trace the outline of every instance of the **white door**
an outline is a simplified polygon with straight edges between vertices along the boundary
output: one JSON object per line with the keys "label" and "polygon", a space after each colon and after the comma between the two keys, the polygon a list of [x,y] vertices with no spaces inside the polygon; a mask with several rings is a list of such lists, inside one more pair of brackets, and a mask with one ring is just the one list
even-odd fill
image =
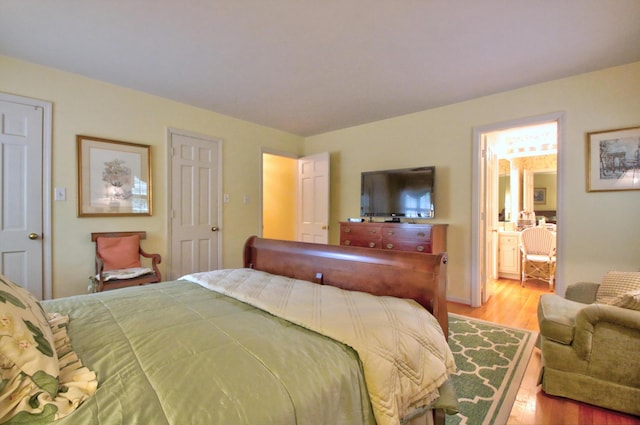
{"label": "white door", "polygon": [[0,99],[0,273],[24,287],[39,299],[43,298],[43,163],[43,108]]}
{"label": "white door", "polygon": [[329,218],[329,153],[325,152],[298,159],[298,197],[299,207],[298,240],[306,242],[321,243],[328,244]]}
{"label": "white door", "polygon": [[482,273],[484,280],[484,289],[482,299],[483,304],[492,296],[494,291],[493,282],[498,277],[497,266],[498,236],[498,204],[499,162],[492,145],[486,142],[485,159],[485,190],[484,221],[486,240],[485,252],[486,252],[484,272]]}
{"label": "white door", "polygon": [[217,269],[221,261],[221,238],[220,229],[221,223],[220,202],[221,167],[220,163],[221,141],[174,130],[169,130],[170,176],[170,236],[169,279],[177,279],[186,274]]}

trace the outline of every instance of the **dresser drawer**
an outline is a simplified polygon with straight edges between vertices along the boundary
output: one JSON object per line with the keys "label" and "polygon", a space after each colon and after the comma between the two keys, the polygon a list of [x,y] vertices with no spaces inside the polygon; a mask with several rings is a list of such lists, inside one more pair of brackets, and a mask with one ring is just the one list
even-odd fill
{"label": "dresser drawer", "polygon": [[420,243],[430,243],[431,239],[431,229],[427,227],[414,227],[415,225],[404,227],[396,226],[398,227],[385,226],[382,231],[383,240],[408,240]]}
{"label": "dresser drawer", "polygon": [[423,242],[419,242],[414,240],[390,240],[388,239],[383,241],[382,245],[382,249],[419,252],[431,253],[432,249],[430,241]]}
{"label": "dresser drawer", "polygon": [[381,226],[377,225],[360,224],[355,226],[347,225],[341,226],[340,237],[340,245],[355,246],[374,248],[380,248],[382,239],[381,232]]}

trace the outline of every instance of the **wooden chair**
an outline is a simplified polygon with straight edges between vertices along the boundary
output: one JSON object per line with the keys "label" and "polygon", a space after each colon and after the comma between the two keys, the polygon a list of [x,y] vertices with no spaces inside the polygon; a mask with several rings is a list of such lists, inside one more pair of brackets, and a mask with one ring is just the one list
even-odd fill
{"label": "wooden chair", "polygon": [[[161,281],[161,275],[157,266],[161,261],[161,256],[157,254],[149,254],[140,247],[140,240],[146,239],[146,231],[134,231],[132,232],[99,232],[91,233],[91,240],[96,243],[96,254],[95,267],[98,291],[155,283]],[[151,268],[143,268],[140,257],[151,259]]]}

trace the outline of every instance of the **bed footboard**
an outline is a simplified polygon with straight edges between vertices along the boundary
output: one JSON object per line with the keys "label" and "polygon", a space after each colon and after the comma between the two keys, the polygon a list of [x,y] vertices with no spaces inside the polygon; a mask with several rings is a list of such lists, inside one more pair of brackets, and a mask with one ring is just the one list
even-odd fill
{"label": "bed footboard", "polygon": [[244,266],[266,272],[338,287],[344,289],[366,292],[376,295],[383,295],[413,299],[430,311],[437,318],[447,338],[448,334],[448,320],[446,304],[446,273],[447,253],[431,254],[378,250],[356,247],[307,243],[266,239],[253,236],[246,241],[244,249]]}

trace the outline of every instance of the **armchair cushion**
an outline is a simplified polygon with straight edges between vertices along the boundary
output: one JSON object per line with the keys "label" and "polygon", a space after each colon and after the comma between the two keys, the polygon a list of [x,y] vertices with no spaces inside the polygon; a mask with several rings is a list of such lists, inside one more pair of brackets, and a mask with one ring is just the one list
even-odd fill
{"label": "armchair cushion", "polygon": [[[119,279],[130,279],[149,274],[154,272],[153,268],[141,267],[134,267],[136,268],[115,269],[104,271],[102,277],[105,282],[110,280]],[[96,275],[96,279],[100,279],[100,275]]]}
{"label": "armchair cushion", "polygon": [[610,304],[613,302],[619,297],[631,291],[638,290],[640,289],[640,272],[631,272],[609,271],[605,276],[597,291],[596,302],[606,304]]}
{"label": "armchair cushion", "polygon": [[103,261],[103,270],[110,270],[132,268],[141,266],[139,253],[140,239],[138,235],[130,235],[132,236],[112,237],[97,237],[96,242],[98,252]]}

